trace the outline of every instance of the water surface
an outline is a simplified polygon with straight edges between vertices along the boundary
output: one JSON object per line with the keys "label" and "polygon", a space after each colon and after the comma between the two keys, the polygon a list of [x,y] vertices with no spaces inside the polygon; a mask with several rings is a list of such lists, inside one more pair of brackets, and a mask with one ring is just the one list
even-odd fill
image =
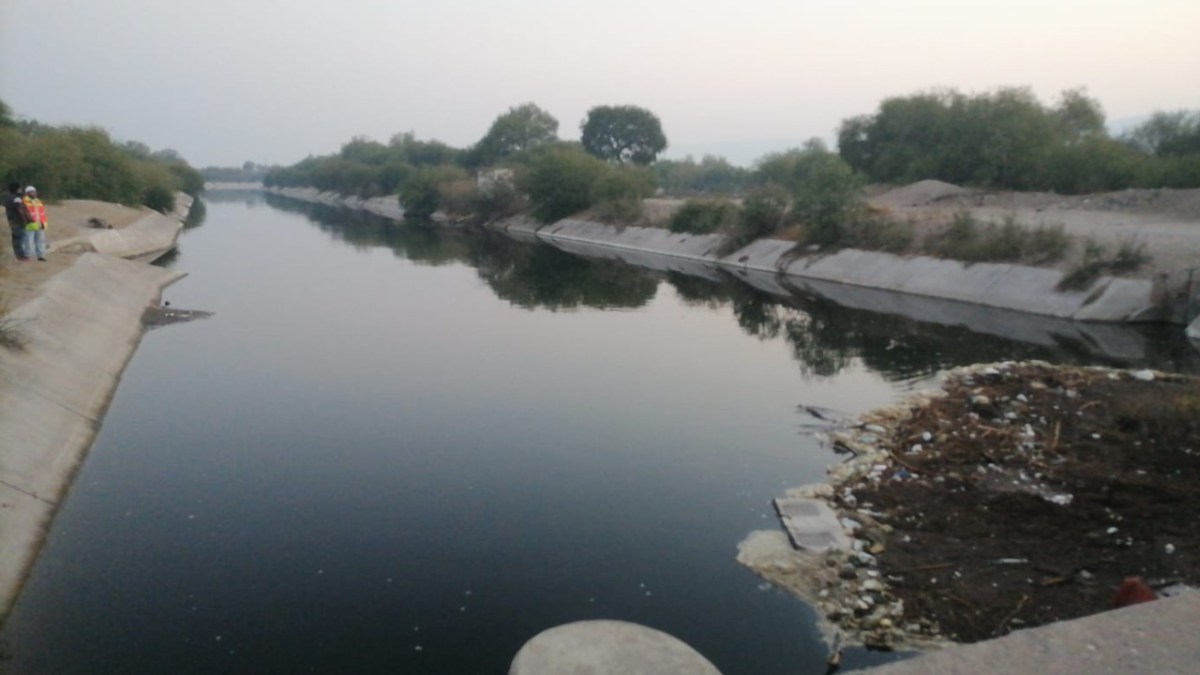
{"label": "water surface", "polygon": [[[127,369],[102,430],[52,528],[46,547],[4,631],[14,673],[211,673],[215,672],[502,673],[521,644],[540,631],[570,621],[599,618],[634,621],[669,632],[694,646],[727,674],[822,672],[825,654],[807,607],[767,586],[735,562],[736,546],[751,530],[777,527],[769,503],[787,487],[817,481],[837,458],[807,435],[803,403],[855,413],[886,403],[944,366],[1003,357],[1085,361],[1097,358],[1074,345],[1040,347],[850,310],[810,300],[773,298],[741,284],[650,272],[476,231],[444,231],[397,224],[364,215],[242,195],[209,199],[205,223],[186,232],[169,264],[190,274],[165,293],[173,306],[214,311],[214,318],[150,331]],[[889,658],[854,650],[849,667]]]}

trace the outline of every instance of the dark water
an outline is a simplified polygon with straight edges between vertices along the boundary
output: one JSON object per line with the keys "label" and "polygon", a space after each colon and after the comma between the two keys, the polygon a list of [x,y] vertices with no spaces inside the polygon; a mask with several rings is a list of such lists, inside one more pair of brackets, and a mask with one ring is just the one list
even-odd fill
{"label": "dark water", "polygon": [[[741,285],[645,271],[480,232],[446,232],[253,196],[212,197],[203,225],[188,230],[169,264],[190,274],[165,293],[174,306],[214,311],[212,319],[150,331],[136,355],[4,634],[13,673],[504,673],[520,644],[543,629],[584,618],[622,619],[665,630],[694,646],[726,673],[823,673],[825,653],[806,606],[764,585],[734,561],[737,545],[751,530],[777,527],[768,502],[788,487],[818,480],[835,457],[802,432],[809,419],[796,406],[812,404],[854,413],[885,403],[941,367],[1003,357],[1082,362],[1106,360],[1081,345],[1036,346],[835,307],[809,298],[781,300]],[[1149,358],[1161,366],[1191,367],[1186,347],[1168,340]],[[891,658],[856,650],[846,658],[850,668]]]}

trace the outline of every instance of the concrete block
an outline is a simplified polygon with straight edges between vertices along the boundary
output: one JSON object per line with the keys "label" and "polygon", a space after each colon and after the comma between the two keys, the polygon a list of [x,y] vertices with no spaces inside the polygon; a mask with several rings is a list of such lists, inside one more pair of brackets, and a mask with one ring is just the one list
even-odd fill
{"label": "concrete block", "polygon": [[509,675],[720,675],[715,666],[687,644],[661,631],[622,621],[596,620],[568,624],[543,631],[526,643],[518,652],[510,666]]}
{"label": "concrete block", "polygon": [[799,498],[777,498],[772,501],[794,547],[801,550],[819,553],[832,549],[848,550],[851,546],[850,540],[832,509],[823,500]]}

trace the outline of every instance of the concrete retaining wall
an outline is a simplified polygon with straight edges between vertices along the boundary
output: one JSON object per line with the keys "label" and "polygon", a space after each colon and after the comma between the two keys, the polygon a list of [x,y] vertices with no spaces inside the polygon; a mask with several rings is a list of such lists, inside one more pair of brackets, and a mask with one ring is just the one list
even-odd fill
{"label": "concrete retaining wall", "polygon": [[126,226],[118,229],[101,229],[91,230],[77,236],[53,241],[54,250],[63,253],[97,252],[104,255],[145,262],[154,260],[173,248],[183,228],[182,220],[186,218],[192,202],[191,197],[181,193],[177,197],[176,210],[170,215],[150,212]]}
{"label": "concrete retaining wall", "polygon": [[[907,257],[877,252],[848,249],[825,255],[792,255],[793,242],[768,239],[758,240],[728,255],[721,255],[721,236],[673,233],[661,228],[621,227],[567,218],[545,226],[519,216],[495,223],[491,227],[527,239],[533,236],[571,252],[587,249],[593,256],[600,248],[622,253],[611,256],[654,269],[674,269],[673,264],[646,262],[656,256],[699,263],[701,271],[721,268],[737,271],[757,271],[779,274],[795,282],[822,281],[1078,321],[1122,323],[1164,320],[1151,280],[1100,277],[1083,291],[1056,291],[1065,273],[1057,270],[1010,264],[977,263],[973,264],[921,256]],[[402,219],[403,211],[393,197],[362,200],[307,188],[274,188],[271,192],[306,201],[342,205],[368,210],[390,218]],[[368,208],[368,204],[383,201],[395,206]]]}
{"label": "concrete retaining wall", "polygon": [[98,230],[54,243],[57,253],[81,252],[71,265],[42,283],[33,299],[9,312],[8,321],[25,339],[24,349],[0,349],[0,505],[0,623],[7,616],[43,542],[53,516],[94,437],[124,369],[143,336],[142,315],[147,308],[160,302],[162,289],[185,275],[134,261],[154,259],[174,246],[192,200],[182,195],[172,217],[152,213],[119,230]]}
{"label": "concrete retaining wall", "polygon": [[95,253],[83,253],[73,265],[47,281],[36,298],[11,312],[10,318],[27,339],[27,346],[19,351],[0,349],[0,500],[4,506],[0,513],[0,617],[7,616],[25,575],[31,567],[58,504],[91,443],[121,375],[142,336],[141,314],[160,299],[162,288],[184,275],[173,271]]}

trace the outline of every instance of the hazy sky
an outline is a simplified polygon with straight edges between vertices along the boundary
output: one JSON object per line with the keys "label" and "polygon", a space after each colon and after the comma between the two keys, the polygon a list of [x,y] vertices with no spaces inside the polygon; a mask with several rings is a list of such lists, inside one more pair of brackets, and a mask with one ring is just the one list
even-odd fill
{"label": "hazy sky", "polygon": [[1103,104],[1110,122],[1159,110],[1200,109],[1200,0],[325,0],[0,0],[0,95],[19,116],[54,124],[100,125],[119,140],[138,140],[156,149],[175,148],[195,166],[294,162],[309,154],[330,154],[356,134],[385,141],[404,130],[462,147],[479,139],[498,114],[530,100],[557,117],[562,138],[578,138],[579,122],[594,104],[636,104],[659,114],[672,147],[667,153],[717,151],[734,159],[738,148],[793,144],[813,136],[832,138],[841,119],[874,111],[882,99],[942,86],[974,94],[1007,85],[1029,86],[1048,105],[1066,88],[1083,87]]}

